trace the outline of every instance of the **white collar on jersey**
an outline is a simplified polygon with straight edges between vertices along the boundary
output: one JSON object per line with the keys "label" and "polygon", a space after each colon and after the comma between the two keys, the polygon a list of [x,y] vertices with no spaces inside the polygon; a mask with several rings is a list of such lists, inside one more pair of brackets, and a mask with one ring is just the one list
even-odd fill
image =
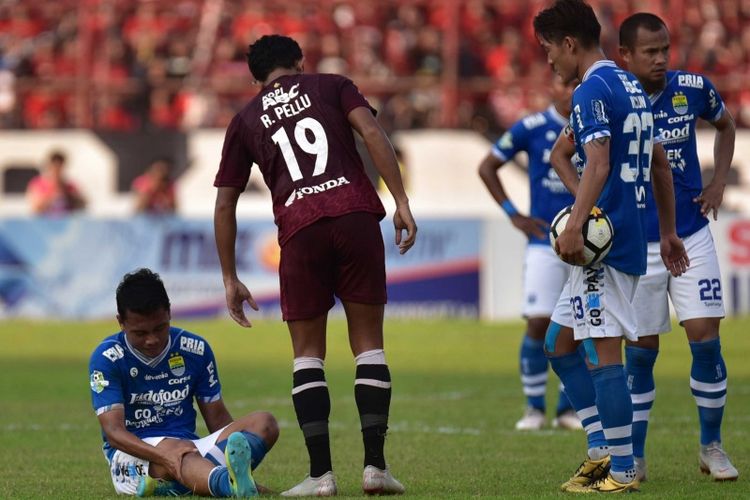
{"label": "white collar on jersey", "polygon": [[592,73],[600,68],[609,66],[613,67],[617,67],[614,61],[605,59],[604,60],[600,60],[591,65],[585,73],[583,77],[582,81],[586,81],[590,77]]}
{"label": "white collar on jersey", "polygon": [[124,335],[126,346],[131,353],[140,361],[148,366],[153,367],[157,366],[167,355],[171,347],[172,342],[171,335],[169,336],[167,344],[165,348],[160,354],[153,358],[146,356],[130,345],[127,339],[127,335]]}
{"label": "white collar on jersey", "polygon": [[567,125],[569,121],[567,117],[564,116],[559,113],[553,104],[552,104],[547,108],[551,116],[556,122],[562,126]]}

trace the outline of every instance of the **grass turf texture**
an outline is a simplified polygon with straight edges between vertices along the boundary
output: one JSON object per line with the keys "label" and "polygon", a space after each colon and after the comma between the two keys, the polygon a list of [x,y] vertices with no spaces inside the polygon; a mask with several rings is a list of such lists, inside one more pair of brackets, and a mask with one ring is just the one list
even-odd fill
{"label": "grass turf texture", "polygon": [[[569,496],[556,490],[585,456],[584,433],[550,430],[521,434],[511,429],[525,407],[517,372],[519,342],[523,331],[522,323],[482,323],[471,321],[437,320],[433,321],[389,321],[386,325],[386,352],[395,385],[386,453],[395,476],[406,485],[409,497],[436,498],[500,497],[507,498],[555,498]],[[117,323],[44,323],[12,321],[0,325],[0,395],[0,498],[116,498],[100,448],[99,426],[90,405],[87,365],[90,352],[104,336],[116,331]],[[750,319],[723,321],[722,344],[730,378],[722,441],[741,475],[737,483],[714,483],[699,473],[697,464],[698,436],[697,412],[689,388],[690,353],[682,329],[662,337],[662,349],[656,366],[657,398],[652,414],[647,451],[650,480],[642,487],[642,495],[654,498],[750,498],[750,440],[747,427],[750,422]],[[193,322],[173,321],[177,325],[207,337],[217,356],[225,401],[235,417],[261,408],[275,413],[282,427],[281,439],[255,474],[256,480],[277,492],[291,487],[307,475],[307,457],[291,404],[291,346],[283,323],[258,320],[252,330],[244,330],[229,321]],[[341,495],[361,495],[362,446],[353,394],[354,363],[347,346],[344,321],[335,320],[330,323],[326,373],[332,400],[331,435],[334,465]],[[548,407],[554,412],[557,382],[548,383]],[[199,421],[200,434],[206,430]]]}

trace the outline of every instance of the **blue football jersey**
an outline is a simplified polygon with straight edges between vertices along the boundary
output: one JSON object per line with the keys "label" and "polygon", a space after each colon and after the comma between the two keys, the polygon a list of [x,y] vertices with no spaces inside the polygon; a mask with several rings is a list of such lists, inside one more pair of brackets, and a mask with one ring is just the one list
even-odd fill
{"label": "blue football jersey", "polygon": [[[666,86],[664,90],[651,96],[655,127],[655,136],[659,137],[668,157],[674,182],[677,234],[681,237],[689,236],[708,224],[708,218],[701,214],[700,205],[692,201],[703,190],[700,165],[698,158],[695,132],[698,118],[713,122],[720,118],[724,110],[724,104],[714,86],[706,77],[696,74],[679,71],[668,71],[666,77]],[[650,184],[646,189],[647,199],[648,241],[660,241],[657,211],[653,199],[653,194]]]}
{"label": "blue football jersey", "polygon": [[[126,429],[141,438],[160,436],[188,439],[196,439],[196,411],[193,405],[193,398],[206,402],[212,402],[221,399],[221,387],[213,353],[208,343],[199,336],[173,326],[170,330],[168,348],[158,357],[149,362],[138,352],[130,347],[123,332],[109,336],[95,349],[90,359],[89,368],[90,384],[93,407],[97,415],[118,407],[124,408]],[[103,435],[105,451],[111,451],[109,444]]]}
{"label": "blue football jersey", "polygon": [[609,173],[596,204],[607,214],[613,224],[614,234],[612,247],[603,262],[622,272],[635,275],[643,275],[646,269],[645,183],[650,183],[650,168],[653,140],[653,117],[649,100],[634,75],[619,68],[612,61],[602,60],[591,66],[573,95],[573,105],[570,122],[576,139],[576,150],[586,169],[587,162],[583,146],[593,140],[603,137],[610,137]]}
{"label": "blue football jersey", "polygon": [[[555,215],[563,208],[573,203],[574,199],[550,164],[550,153],[560,131],[568,122],[551,105],[546,111],[529,115],[517,122],[493,144],[492,152],[495,157],[504,162],[511,159],[520,151],[525,151],[528,156],[528,171],[530,186],[530,215],[551,223]],[[549,239],[531,236],[528,243],[549,245]]]}

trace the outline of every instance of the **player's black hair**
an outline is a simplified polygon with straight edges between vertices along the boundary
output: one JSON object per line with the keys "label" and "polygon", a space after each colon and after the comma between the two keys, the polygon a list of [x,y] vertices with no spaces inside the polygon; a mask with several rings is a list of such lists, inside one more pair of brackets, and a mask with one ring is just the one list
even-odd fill
{"label": "player's black hair", "polygon": [[566,36],[570,36],[578,40],[584,48],[590,48],[600,45],[601,26],[591,6],[581,0],[556,0],[552,6],[539,12],[532,21],[536,36],[551,43],[560,43]]}
{"label": "player's black hair", "polygon": [[59,150],[53,150],[49,155],[49,161],[55,163],[65,163],[66,159],[65,153]]}
{"label": "player's black hair", "polygon": [[116,294],[117,310],[120,317],[124,319],[128,310],[129,311],[139,314],[149,314],[163,308],[170,312],[170,302],[164,285],[159,275],[147,268],[141,268],[124,276],[117,288]]}
{"label": "player's black hair", "polygon": [[280,35],[265,35],[249,46],[246,56],[249,69],[255,79],[259,82],[265,81],[273,70],[277,68],[281,68],[292,69],[298,61],[302,59],[303,55],[300,47],[296,41],[292,38]]}
{"label": "player's black hair", "polygon": [[625,19],[622,23],[619,30],[619,42],[620,46],[632,49],[635,45],[638,28],[642,27],[648,31],[655,32],[663,29],[667,30],[667,26],[662,19],[651,13],[641,12],[632,15]]}

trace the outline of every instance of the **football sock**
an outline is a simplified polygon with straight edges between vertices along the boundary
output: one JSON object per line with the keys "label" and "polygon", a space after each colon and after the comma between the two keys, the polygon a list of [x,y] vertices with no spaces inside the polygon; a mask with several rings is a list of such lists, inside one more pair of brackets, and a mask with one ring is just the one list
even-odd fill
{"label": "football sock", "polygon": [[547,377],[548,364],[544,352],[544,341],[533,339],[527,335],[525,335],[521,344],[520,355],[520,368],[521,380],[523,387],[523,391],[527,399],[527,405],[543,412],[545,411],[545,400]]}
{"label": "football sock", "polygon": [[698,408],[701,435],[700,439],[701,445],[707,445],[714,441],[721,441],[721,426],[726,399],[727,385],[727,370],[721,352],[720,340],[718,337],[709,341],[703,342],[689,342],[693,358],[691,371],[690,386]]}
{"label": "football sock", "polygon": [[323,368],[323,359],[311,357],[300,357],[294,359],[294,368],[292,398],[298,422],[303,433],[310,460],[310,477],[319,477],[332,470],[329,437],[328,421],[330,413],[330,398]]}
{"label": "football sock", "polygon": [[611,472],[613,477],[620,482],[630,482],[634,476],[635,470],[633,456],[632,433],[632,418],[633,414],[631,398],[627,387],[623,365],[615,364],[592,369],[591,374],[596,393],[596,403],[611,459]]}
{"label": "football sock", "polygon": [[550,364],[566,388],[566,394],[573,408],[577,413],[586,432],[590,457],[596,459],[602,447],[606,447],[607,443],[603,432],[596,404],[596,395],[590,372],[587,368],[583,359],[578,351],[561,356],[549,358]]}
{"label": "football sock", "polygon": [[645,457],[645,445],[650,412],[655,399],[655,386],[653,370],[658,353],[657,349],[648,349],[632,346],[626,346],[625,351],[626,363],[627,383],[630,390],[633,412],[632,432],[633,454],[638,457]]}
{"label": "football sock", "polygon": [[[251,467],[253,471],[262,461],[268,451],[264,440],[257,434],[247,431],[240,431],[246,439],[251,449]],[[224,439],[211,448],[205,457],[217,465],[220,465],[221,462],[217,462],[216,457],[223,457],[225,452],[228,440]]]}
{"label": "football sock", "polygon": [[569,400],[567,396],[565,391],[564,384],[560,381],[559,387],[558,402],[557,404],[556,415],[560,415],[565,412],[573,409],[572,405]]}
{"label": "football sock", "polygon": [[387,428],[391,395],[391,381],[389,369],[386,363],[384,352],[382,349],[363,352],[356,357],[355,399],[359,413],[364,446],[364,466],[372,465],[382,470],[386,468],[384,453],[384,442]]}
{"label": "football sock", "polygon": [[233,495],[230,484],[230,478],[228,468],[224,466],[218,466],[210,471],[208,478],[208,485],[210,493],[214,497],[232,497]]}

